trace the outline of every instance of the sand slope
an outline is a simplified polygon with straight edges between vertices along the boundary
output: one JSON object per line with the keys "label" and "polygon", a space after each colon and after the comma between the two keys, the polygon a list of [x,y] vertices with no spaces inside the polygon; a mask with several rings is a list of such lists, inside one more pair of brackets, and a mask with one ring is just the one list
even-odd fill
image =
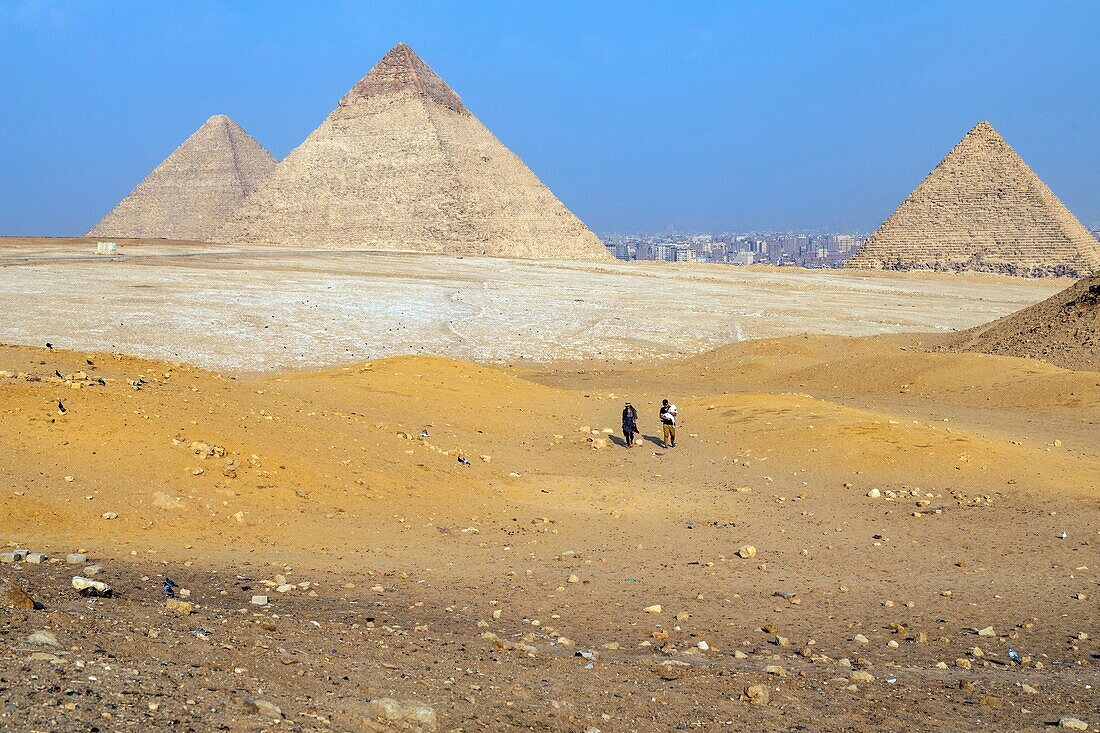
{"label": "sand slope", "polygon": [[[573,364],[527,370],[477,365],[437,357],[400,357],[318,372],[240,380],[169,362],[21,347],[0,347],[0,414],[0,541],[62,553],[83,547],[104,565],[123,598],[89,603],[64,591],[65,565],[0,571],[47,601],[53,610],[0,622],[12,640],[45,626],[82,651],[89,634],[113,655],[70,720],[99,721],[105,700],[117,720],[181,720],[197,730],[262,724],[233,698],[261,690],[301,730],[356,730],[341,718],[372,695],[396,695],[429,701],[445,729],[669,729],[689,723],[733,730],[949,730],[989,723],[1009,729],[1096,710],[1080,686],[1095,683],[1095,642],[1074,636],[1097,627],[1093,573],[1100,490],[1100,386],[1094,374],[990,355],[925,353],[917,338],[801,337],[745,343],[658,368]],[[158,577],[166,573],[195,590],[196,614],[182,619],[164,611]],[[658,447],[657,404],[666,394],[681,407],[679,448]],[[627,451],[613,434],[624,397],[640,407],[643,444]],[[55,708],[32,704],[4,712],[16,729],[51,728]],[[0,650],[19,681],[42,672],[17,643]],[[773,703],[759,709],[738,700],[750,682],[769,685]],[[258,584],[277,572],[314,585],[280,594]],[[155,714],[130,690],[129,668],[163,707]],[[853,693],[842,658],[873,675]],[[1003,667],[1009,645],[1029,658],[1022,667]],[[21,702],[38,694],[20,681],[9,694]],[[273,597],[263,610],[248,604],[257,590]],[[759,551],[750,561],[735,554],[746,543]],[[979,639],[972,630],[989,625],[997,636]],[[599,651],[590,670],[578,650]],[[1025,694],[1020,681],[1042,689],[1041,696]],[[772,595],[792,591],[799,603]]]}
{"label": "sand slope", "polygon": [[1046,300],[983,326],[977,327],[943,339],[942,350],[978,352],[1039,359],[1070,369],[1100,371],[1100,277],[1088,277]]}

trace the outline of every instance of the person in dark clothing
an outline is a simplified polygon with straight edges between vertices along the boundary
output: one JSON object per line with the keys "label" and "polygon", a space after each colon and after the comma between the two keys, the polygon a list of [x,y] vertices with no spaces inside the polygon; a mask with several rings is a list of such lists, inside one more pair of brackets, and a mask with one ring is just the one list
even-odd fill
{"label": "person in dark clothing", "polygon": [[622,414],[622,428],[626,447],[631,448],[634,444],[635,437],[638,431],[637,424],[638,415],[636,410],[628,400],[625,404]]}

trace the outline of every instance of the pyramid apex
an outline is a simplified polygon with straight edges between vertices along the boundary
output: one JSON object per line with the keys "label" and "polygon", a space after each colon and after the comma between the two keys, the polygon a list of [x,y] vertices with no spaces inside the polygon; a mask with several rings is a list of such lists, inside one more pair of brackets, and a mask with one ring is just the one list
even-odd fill
{"label": "pyramid apex", "polygon": [[456,92],[404,42],[398,42],[375,65],[340,101],[340,107],[351,107],[368,99],[410,92],[427,98],[442,106],[464,114],[469,114]]}
{"label": "pyramid apex", "polygon": [[967,134],[966,137],[976,136],[983,137],[991,137],[999,139],[1003,139],[988,120],[981,120],[974,125]]}

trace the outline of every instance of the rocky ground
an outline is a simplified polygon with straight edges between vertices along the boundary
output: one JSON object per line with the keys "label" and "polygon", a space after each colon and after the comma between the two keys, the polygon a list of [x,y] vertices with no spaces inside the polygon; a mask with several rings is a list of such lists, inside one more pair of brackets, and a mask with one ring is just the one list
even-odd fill
{"label": "rocky ground", "polygon": [[[6,594],[0,612],[0,729],[16,731],[207,730],[688,730],[775,731],[1031,730],[1100,723],[1100,626],[1096,603],[1100,507],[1100,377],[1030,361],[983,355],[926,353],[919,337],[856,339],[813,337],[750,342],[657,368],[600,362],[523,369],[482,366],[431,357],[402,357],[321,372],[247,378],[129,357],[24,347],[0,347],[0,546],[44,552],[45,562],[0,562],[0,585],[26,591]],[[676,449],[661,447],[655,409],[664,395],[678,403],[682,421]],[[643,440],[628,450],[614,431],[624,398],[639,406]],[[110,585],[111,597],[83,597],[72,587],[75,575]],[[165,599],[164,578],[174,579],[183,598]]]}

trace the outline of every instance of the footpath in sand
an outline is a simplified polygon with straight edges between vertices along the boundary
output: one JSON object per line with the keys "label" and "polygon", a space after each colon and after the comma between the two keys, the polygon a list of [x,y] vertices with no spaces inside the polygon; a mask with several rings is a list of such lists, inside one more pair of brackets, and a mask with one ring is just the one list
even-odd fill
{"label": "footpath in sand", "polygon": [[[1041,730],[1065,716],[1100,722],[1097,572],[1100,568],[1100,374],[987,355],[925,353],[918,337],[849,338],[821,336],[747,342],[653,368],[596,363],[516,368],[477,365],[436,357],[401,357],[321,371],[243,379],[135,357],[23,347],[0,347],[0,471],[0,543],[48,553],[47,562],[0,564],[0,581],[28,590],[41,610],[0,608],[0,729],[371,730],[374,697],[414,700],[422,729],[487,730]],[[80,598],[69,583],[85,564],[67,565],[65,554],[82,550],[116,592],[112,598]],[[657,404],[666,395],[679,405],[682,423],[676,449],[658,446]],[[628,451],[614,433],[624,398],[639,406],[643,442]],[[167,576],[190,592],[186,607],[167,608],[161,586]]]}

